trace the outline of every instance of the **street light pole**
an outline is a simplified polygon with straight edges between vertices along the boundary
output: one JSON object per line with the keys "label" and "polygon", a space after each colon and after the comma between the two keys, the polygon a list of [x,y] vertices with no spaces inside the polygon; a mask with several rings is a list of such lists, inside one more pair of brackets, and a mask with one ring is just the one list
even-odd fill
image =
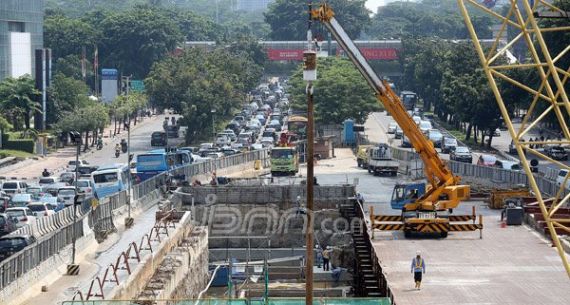
{"label": "street light pole", "polygon": [[215,127],[215,116],[216,110],[214,109],[211,110],[212,118],[212,124],[213,140],[214,145],[215,143],[216,132]]}
{"label": "street light pole", "polygon": [[76,243],[77,235],[76,231],[77,217],[77,203],[79,200],[78,189],[78,185],[77,183],[78,177],[79,157],[81,145],[81,134],[76,131],[69,132],[74,140],[76,144],[76,151],[75,174],[74,184],[75,194],[73,204],[73,214],[72,237],[72,252],[71,263],[67,267],[67,275],[79,275],[79,266],[76,262]]}

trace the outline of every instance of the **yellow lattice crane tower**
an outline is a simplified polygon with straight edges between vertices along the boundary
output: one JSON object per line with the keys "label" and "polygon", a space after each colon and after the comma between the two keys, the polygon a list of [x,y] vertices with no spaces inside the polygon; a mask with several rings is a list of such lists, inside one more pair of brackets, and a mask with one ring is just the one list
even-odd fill
{"label": "yellow lattice crane tower", "polygon": [[[570,67],[568,67],[570,46],[556,47],[548,42],[570,35],[570,21],[568,11],[568,1],[522,0],[509,0],[508,10],[499,12],[489,7],[494,1],[470,0],[457,0],[458,4],[492,90],[513,141],[532,190],[535,194],[546,224],[567,272],[570,278],[570,264],[562,246],[557,230],[570,233],[570,220],[557,218],[556,211],[569,204],[570,194],[564,189],[567,181],[561,184],[551,205],[546,205],[544,196],[531,170],[529,159],[533,158],[570,170],[570,166],[551,158],[535,147],[547,144],[570,145],[570,133],[568,125],[570,118],[570,105],[569,98],[564,88],[570,76]],[[520,125],[515,127],[512,122],[501,91],[498,86],[498,82],[507,82],[527,92],[532,96],[532,101]],[[483,48],[479,40],[477,31],[472,21],[476,12],[479,16],[481,12],[501,22],[500,30],[491,48]],[[524,141],[523,137],[533,128],[544,122],[550,113],[554,114],[559,125],[561,134],[559,139],[554,141]],[[512,60],[507,64],[499,59],[516,44],[526,44],[527,53],[523,62]],[[508,72],[517,69],[532,69],[540,79],[537,81],[513,79]],[[544,22],[541,18],[562,18],[563,22]]]}

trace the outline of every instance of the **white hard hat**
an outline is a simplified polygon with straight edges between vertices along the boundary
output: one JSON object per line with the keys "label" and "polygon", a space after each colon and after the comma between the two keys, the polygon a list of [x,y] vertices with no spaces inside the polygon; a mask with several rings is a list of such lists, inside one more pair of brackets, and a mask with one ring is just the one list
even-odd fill
{"label": "white hard hat", "polygon": [[416,251],[416,255],[419,256],[421,255],[421,251],[417,250],[419,251]]}

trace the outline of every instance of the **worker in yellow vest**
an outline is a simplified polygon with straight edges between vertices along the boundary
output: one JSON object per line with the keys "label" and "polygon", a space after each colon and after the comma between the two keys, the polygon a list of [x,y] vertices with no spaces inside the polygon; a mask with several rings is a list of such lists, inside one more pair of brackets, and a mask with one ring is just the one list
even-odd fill
{"label": "worker in yellow vest", "polygon": [[411,271],[414,275],[415,287],[417,290],[421,290],[420,289],[422,278],[422,274],[425,274],[426,269],[425,266],[425,262],[423,258],[421,256],[421,252],[417,250],[416,257],[413,258],[411,266]]}

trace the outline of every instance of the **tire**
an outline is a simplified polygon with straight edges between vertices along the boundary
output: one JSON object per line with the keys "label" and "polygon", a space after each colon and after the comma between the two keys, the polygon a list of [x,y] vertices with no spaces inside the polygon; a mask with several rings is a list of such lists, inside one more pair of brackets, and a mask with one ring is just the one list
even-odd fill
{"label": "tire", "polygon": [[369,166],[368,169],[368,173],[372,173],[373,172]]}

